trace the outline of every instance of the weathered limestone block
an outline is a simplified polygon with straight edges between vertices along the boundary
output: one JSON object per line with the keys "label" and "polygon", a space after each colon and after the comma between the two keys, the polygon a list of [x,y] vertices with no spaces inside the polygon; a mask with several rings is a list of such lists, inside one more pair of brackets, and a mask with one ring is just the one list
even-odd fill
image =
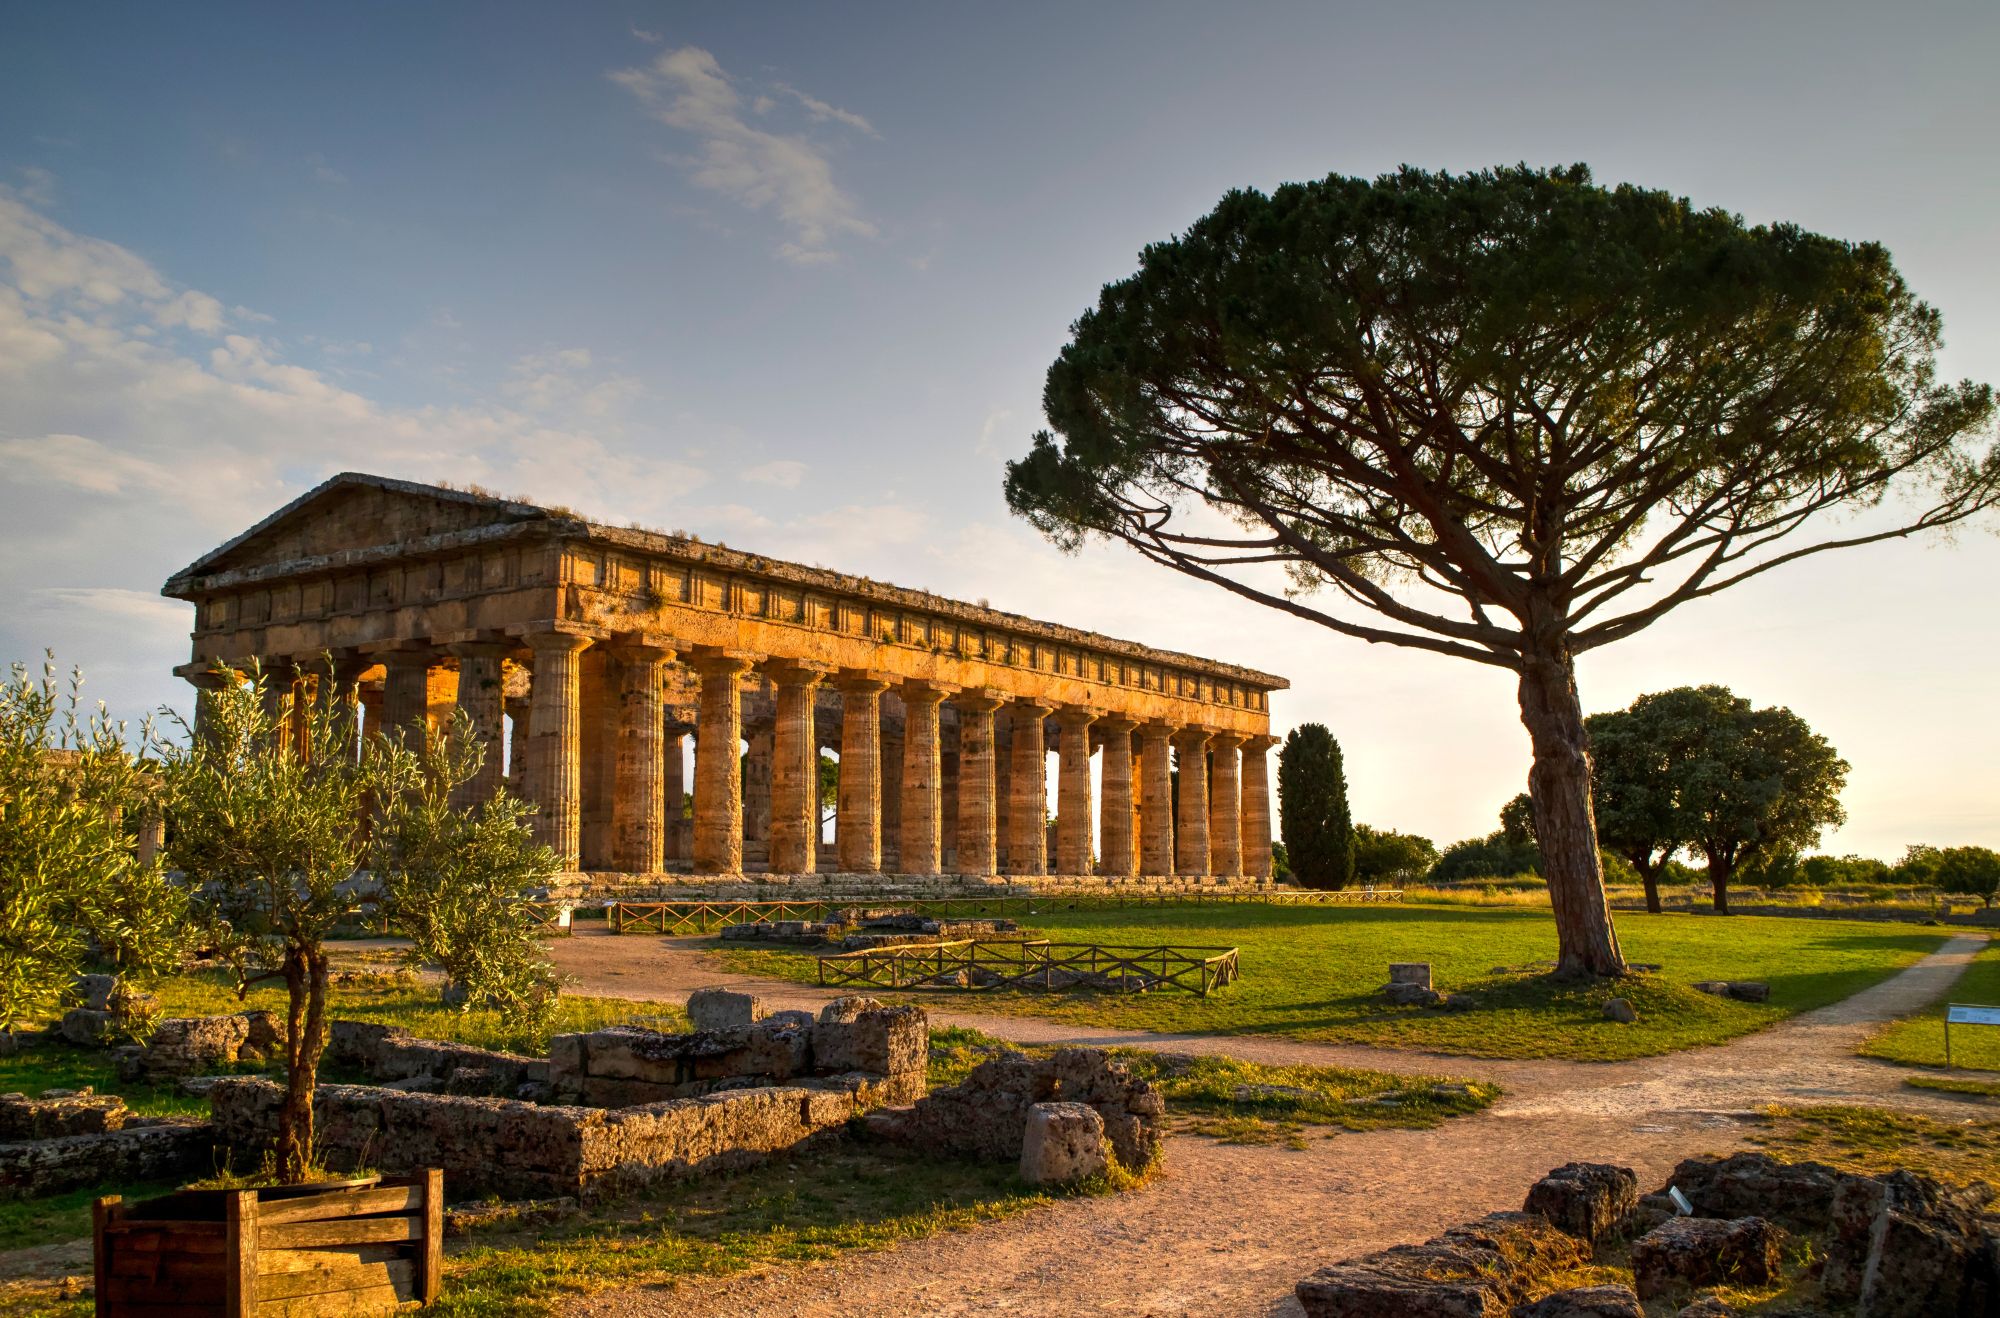
{"label": "weathered limestone block", "polygon": [[285,1021],[274,1012],[266,1010],[255,1010],[242,1013],[247,1023],[247,1035],[239,1051],[239,1060],[275,1061],[283,1059],[286,1045],[287,1027]]}
{"label": "weathered limestone block", "polygon": [[1726,1219],[1683,1217],[1663,1223],[1632,1244],[1631,1261],[1637,1293],[1647,1300],[1677,1285],[1695,1287],[1723,1283],[1746,1287],[1764,1284],[1779,1274],[1782,1230],[1762,1217]]}
{"label": "weathered limestone block", "polygon": [[813,1071],[823,1073],[864,1072],[893,1077],[922,1076],[928,1067],[928,1020],[922,1009],[914,1006],[886,1007],[874,999],[844,996],[823,1007],[811,1033]]}
{"label": "weathered limestone block", "polygon": [[384,1024],[336,1019],[330,1023],[324,1061],[326,1065],[372,1073],[383,1044],[393,1039],[406,1039],[413,1037],[400,1028]]}
{"label": "weathered limestone block", "polygon": [[53,1139],[122,1129],[130,1117],[123,1099],[116,1095],[97,1095],[86,1090],[78,1093],[49,1092],[34,1100],[18,1093],[0,1095],[0,1142]]}
{"label": "weathered limestone block", "polygon": [[1637,1023],[1638,1017],[1636,1010],[1628,998],[1621,997],[1612,997],[1603,1004],[1602,1013],[1605,1018],[1617,1022],[1627,1024]]}
{"label": "weathered limestone block", "polygon": [[1743,1152],[1725,1158],[1699,1157],[1684,1160],[1675,1167],[1669,1182],[1684,1194],[1697,1216],[1721,1218],[1759,1216],[1798,1232],[1815,1232],[1827,1228],[1836,1194],[1845,1184],[1868,1179],[1815,1162],[1783,1163],[1761,1153]]}
{"label": "weathered limestone block", "polygon": [[1375,1318],[1391,1314],[1412,1318],[1497,1318],[1525,1299],[1540,1277],[1584,1263],[1587,1257],[1578,1241],[1539,1216],[1519,1213],[1496,1213],[1455,1228],[1421,1245],[1403,1245],[1319,1270],[1296,1285],[1295,1292],[1308,1318]]}
{"label": "weathered limestone block", "polygon": [[1604,1164],[1570,1163],[1551,1172],[1530,1188],[1523,1211],[1542,1216],[1566,1232],[1588,1242],[1596,1242],[1622,1229],[1638,1205],[1637,1176],[1631,1169]]}
{"label": "weathered limestone block", "polygon": [[1512,1311],[1512,1318],[1646,1318],[1639,1296],[1629,1287],[1621,1284],[1606,1284],[1560,1290],[1529,1304],[1518,1306]]}
{"label": "weathered limestone block", "polygon": [[1402,1006],[1416,1005],[1421,1006],[1437,1005],[1443,1001],[1443,995],[1425,985],[1392,982],[1383,986],[1382,992],[1392,1004]]}
{"label": "weathered limestone block", "polygon": [[241,1050],[250,1035],[250,1022],[242,1014],[188,1018],[170,1018],[158,1022],[144,1048],[121,1051],[117,1064],[121,1080],[155,1082],[211,1070],[238,1061]]}
{"label": "weathered limestone block", "polygon": [[37,1197],[81,1188],[185,1176],[210,1166],[217,1133],[208,1123],[170,1117],[139,1126],[137,1118],[120,1129],[48,1139],[0,1143],[0,1199]]}
{"label": "weathered limestone block", "polygon": [[1048,1102],[1033,1105],[1028,1112],[1020,1159],[1021,1178],[1034,1185],[1068,1185],[1106,1171],[1104,1120],[1095,1109],[1081,1102]]}
{"label": "weathered limestone block", "polygon": [[116,974],[80,974],[71,987],[81,1000],[79,1006],[92,1011],[109,1011],[112,1006],[111,998],[121,982]]}
{"label": "weathered limestone block", "polygon": [[1951,1187],[1905,1170],[1878,1177],[1852,1177],[1833,1195],[1829,1215],[1833,1238],[1828,1248],[1821,1286],[1829,1298],[1854,1303],[1856,1312],[1871,1318],[1915,1318],[1919,1315],[1991,1313],[2000,1307],[2000,1259],[1992,1227],[1980,1218],[1992,1208],[1992,1186]]}
{"label": "weathered limestone block", "polygon": [[559,1100],[618,1106],[695,1096],[724,1082],[767,1083],[811,1075],[811,1030],[790,1021],[674,1035],[629,1027],[618,1027],[586,1034],[558,1036],[551,1045],[549,1082]]}
{"label": "weathered limestone block", "polygon": [[1011,1161],[1019,1155],[1031,1110],[1036,1104],[1060,1101],[1084,1103],[1097,1111],[1114,1157],[1125,1170],[1136,1173],[1146,1170],[1160,1154],[1165,1106],[1161,1096],[1145,1082],[1131,1078],[1128,1067],[1096,1049],[1065,1049],[1042,1061],[1022,1054],[1007,1054],[980,1064],[959,1085],[930,1094],[906,1111],[890,1114],[870,1128],[882,1136],[928,1152],[969,1156],[990,1161]]}
{"label": "weathered limestone block", "polygon": [[1431,963],[1393,963],[1389,964],[1389,984],[1413,984],[1428,989],[1433,987],[1432,968]]}
{"label": "weathered limestone block", "polygon": [[717,987],[697,989],[687,999],[687,1011],[695,1030],[699,1031],[751,1025],[763,1019],[767,1013],[763,1000],[754,995]]}

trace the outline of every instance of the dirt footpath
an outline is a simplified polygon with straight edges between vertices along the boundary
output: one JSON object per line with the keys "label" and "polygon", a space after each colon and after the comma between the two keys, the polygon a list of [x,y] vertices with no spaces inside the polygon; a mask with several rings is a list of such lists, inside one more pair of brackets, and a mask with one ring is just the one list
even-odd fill
{"label": "dirt footpath", "polygon": [[[1901,1088],[1906,1069],[1852,1056],[1871,1028],[1941,997],[1985,939],[1956,937],[1916,966],[1866,992],[1730,1044],[1631,1062],[1490,1061],[1266,1038],[1134,1034],[953,1010],[932,1010],[933,1022],[970,1025],[1021,1042],[1074,1041],[1223,1053],[1251,1060],[1451,1073],[1498,1081],[1508,1094],[1494,1109],[1426,1131],[1383,1131],[1313,1141],[1305,1150],[1223,1145],[1191,1136],[1170,1139],[1165,1170],[1142,1192],[1067,1202],[1008,1221],[821,1264],[755,1275],[608,1292],[572,1303],[574,1315],[922,1315],[933,1318],[979,1313],[1152,1315],[1297,1315],[1290,1287],[1314,1267],[1398,1242],[1416,1240],[1485,1211],[1518,1208],[1529,1183],[1553,1167],[1576,1159],[1634,1166],[1647,1186],[1658,1183],[1681,1157],[1742,1146],[1747,1112],[1770,1102],[1867,1102],[1964,1117],[1980,1109],[1947,1097]],[[780,1005],[810,1007],[835,995],[814,988],[720,973],[683,940],[583,935],[554,944],[559,962],[585,992],[672,1001],[707,983],[752,987]]]}

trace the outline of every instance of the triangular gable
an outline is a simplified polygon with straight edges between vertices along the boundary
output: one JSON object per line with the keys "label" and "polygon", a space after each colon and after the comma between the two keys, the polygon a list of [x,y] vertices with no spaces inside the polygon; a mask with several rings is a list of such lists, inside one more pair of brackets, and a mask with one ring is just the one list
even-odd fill
{"label": "triangular gable", "polygon": [[167,594],[192,578],[396,544],[445,533],[548,517],[546,510],[489,495],[351,472],[334,476],[181,570],[167,584]]}

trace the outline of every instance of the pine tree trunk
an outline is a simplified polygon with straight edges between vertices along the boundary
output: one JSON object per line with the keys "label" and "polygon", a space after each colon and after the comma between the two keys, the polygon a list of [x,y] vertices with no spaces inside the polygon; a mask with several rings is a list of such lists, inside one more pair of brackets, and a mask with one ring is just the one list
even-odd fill
{"label": "pine tree trunk", "polygon": [[1591,794],[1591,771],[1587,735],[1569,654],[1558,652],[1525,655],[1519,683],[1521,718],[1531,737],[1534,759],[1528,783],[1558,935],[1557,975],[1621,976],[1626,972],[1603,886]]}

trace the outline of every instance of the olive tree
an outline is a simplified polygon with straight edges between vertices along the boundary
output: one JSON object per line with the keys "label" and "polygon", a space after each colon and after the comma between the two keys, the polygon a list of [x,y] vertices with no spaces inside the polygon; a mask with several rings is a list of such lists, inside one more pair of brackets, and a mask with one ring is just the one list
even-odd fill
{"label": "olive tree", "polygon": [[1822,237],[1785,224],[1760,225],[1653,190],[1596,186],[1583,166],[1543,171],[1523,166],[1459,175],[1416,170],[1233,192],[1181,236],[1145,248],[1136,274],[1106,286],[1049,369],[1043,399],[1049,426],[1006,472],[1009,505],[1067,549],[1106,536],[1163,565],[1351,638],[1424,650],[1510,672],[1533,753],[1528,782],[1557,926],[1559,973],[1621,974],[1624,964],[1603,888],[1590,786],[1590,747],[1574,673],[1577,656],[1633,636],[1674,609],[1812,555],[1962,523],[2000,501],[2000,456],[1982,434],[1994,411],[1989,387],[1936,379],[1939,315],[1913,295],[1881,246]]}

